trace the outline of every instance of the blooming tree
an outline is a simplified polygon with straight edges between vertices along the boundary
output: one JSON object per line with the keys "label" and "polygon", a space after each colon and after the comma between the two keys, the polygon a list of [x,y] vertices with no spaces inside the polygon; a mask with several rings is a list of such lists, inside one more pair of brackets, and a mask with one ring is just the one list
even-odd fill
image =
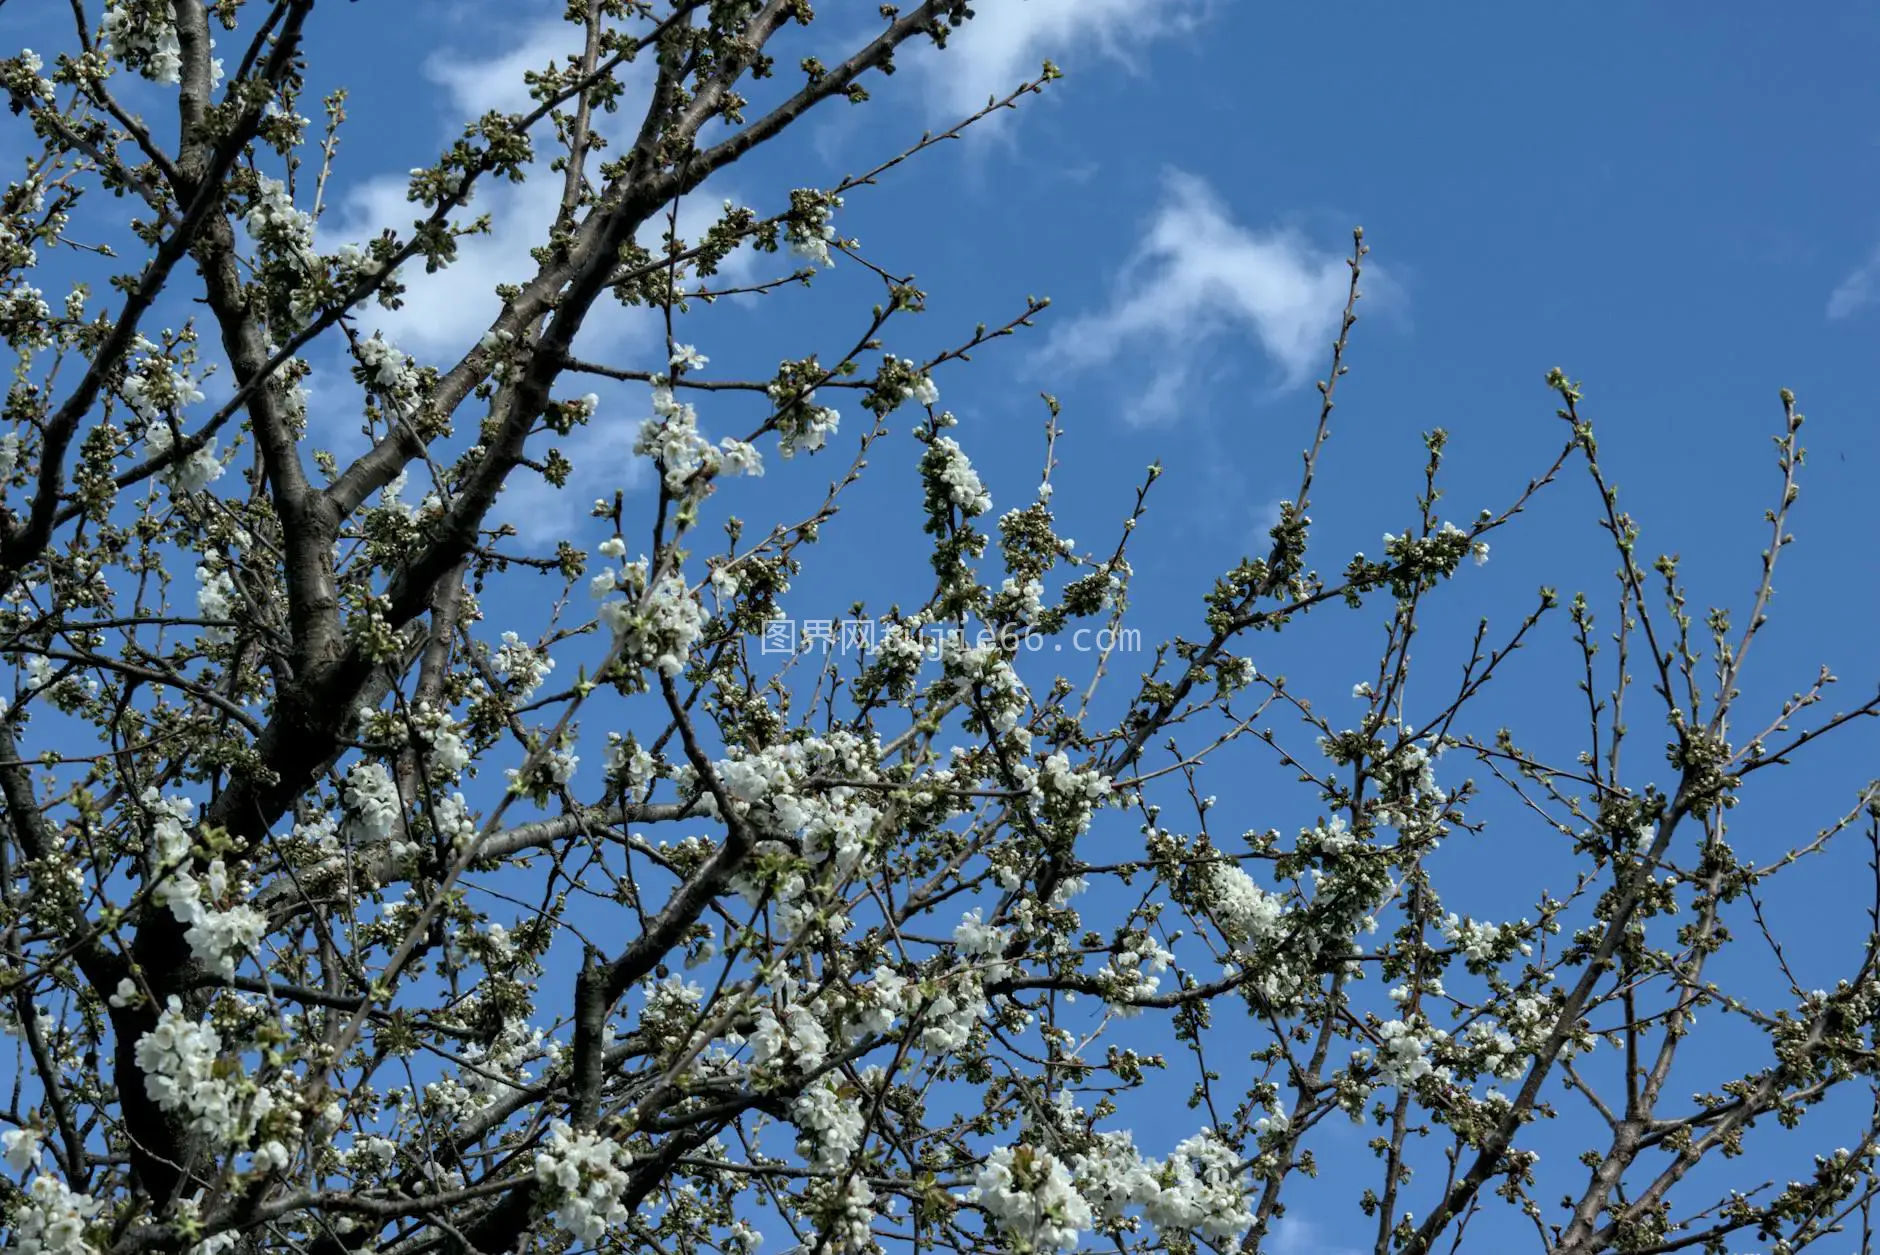
{"label": "blooming tree", "polygon": [[[565,54],[529,72],[530,112],[487,112],[409,182],[410,215],[364,240],[333,240],[321,217],[346,118],[343,92],[303,117],[309,25],[363,12],[304,0],[74,0],[68,45],[0,60],[16,140],[34,149],[0,196],[0,330],[13,361],[0,446],[0,649],[19,677],[0,724],[0,998],[13,1038],[0,1193],[9,1241],[26,1252],[483,1252],[597,1247],[691,1252],[1268,1248],[1304,1181],[1371,1173],[1338,1222],[1380,1252],[1504,1248],[1510,1219],[1550,1252],[1797,1249],[1864,1221],[1873,1194],[1880,921],[1847,947],[1838,984],[1721,983],[1778,876],[1848,842],[1880,845],[1880,795],[1860,788],[1783,855],[1737,854],[1725,822],[1749,778],[1880,705],[1816,719],[1828,673],[1778,710],[1736,716],[1743,665],[1762,626],[1803,456],[1791,397],[1777,445],[1781,484],[1751,615],[1694,622],[1674,559],[1649,559],[1604,472],[1578,387],[1555,372],[1561,452],[1501,508],[1453,521],[1438,511],[1444,435],[1432,431],[1414,527],[1324,576],[1308,563],[1311,498],[1359,298],[1363,237],[1300,479],[1263,552],[1201,590],[1192,631],[1133,656],[1127,555],[1161,472],[1151,466],[1114,539],[1092,549],[1057,534],[1051,501],[1060,414],[1048,397],[1039,487],[1000,514],[942,407],[937,377],[1045,306],[918,359],[886,347],[924,295],[837,231],[836,210],[908,159],[1050,84],[1055,68],[839,186],[783,189],[681,238],[677,206],[710,178],[832,100],[860,103],[898,55],[943,56],[965,0],[880,6],[872,34],[791,68],[769,50],[822,37],[804,0],[569,0]],[[1448,698],[1410,697],[1411,636],[1450,578],[1570,468],[1588,474],[1619,568],[1608,655],[1588,601],[1551,592],[1502,639],[1483,630]],[[764,649],[815,541],[874,459],[917,465],[931,590],[916,604],[886,604],[861,574],[854,650]],[[459,356],[421,362],[363,323],[490,224],[465,212],[481,186],[532,178],[561,189],[527,272],[492,277],[501,313]],[[741,289],[721,268],[738,249],[775,262],[766,293],[846,266],[885,286],[860,333],[753,380],[716,374],[682,318]],[[504,489],[569,481],[562,442],[600,416],[602,381],[651,394],[632,452],[654,470],[546,552],[497,520]],[[1578,877],[1481,919],[1445,907],[1436,856],[1497,789],[1573,851]],[[1553,764],[1467,714],[1514,652],[1560,620],[1579,654],[1584,750]],[[1386,640],[1346,724],[1254,661],[1308,615],[1374,613]],[[1284,764],[1322,816],[1304,829],[1219,832],[1207,788],[1256,755]],[[648,311],[665,329],[657,361],[606,363],[578,353],[583,326],[611,302]],[[742,478],[828,475],[836,479],[808,515],[750,524],[737,515]],[[365,438],[348,457],[317,446],[309,399],[346,395]],[[1664,720],[1667,761],[1620,753],[1631,729]],[[526,637],[508,607],[552,603],[549,626]],[[1735,1050],[1691,1050],[1727,1022]],[[1095,652],[1039,653],[1081,632]]]}

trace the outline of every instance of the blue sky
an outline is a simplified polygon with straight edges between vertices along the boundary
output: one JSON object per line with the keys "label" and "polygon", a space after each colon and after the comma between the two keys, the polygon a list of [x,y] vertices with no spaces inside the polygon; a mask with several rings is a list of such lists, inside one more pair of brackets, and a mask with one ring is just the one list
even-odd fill
{"label": "blue sky", "polygon": [[[1055,302],[1035,333],[997,345],[940,379],[986,474],[1028,488],[1038,456],[1036,390],[1054,391],[1068,406],[1066,473],[1095,504],[1161,457],[1179,488],[1158,505],[1161,526],[1195,537],[1157,566],[1171,593],[1230,562],[1258,538],[1275,499],[1290,492],[1336,310],[1350,226],[1365,225],[1373,261],[1320,518],[1342,536],[1341,491],[1373,504],[1424,427],[1446,425],[1469,510],[1534,467],[1557,438],[1540,375],[1556,363],[1583,381],[1620,483],[1649,483],[1651,532],[1701,566],[1717,528],[1750,528],[1757,512],[1716,510],[1765,471],[1780,385],[1799,391],[1814,455],[1805,520],[1821,531],[1869,527],[1859,488],[1880,449],[1854,358],[1880,325],[1880,135],[1862,67],[1880,20],[1849,7],[1817,11],[1806,24],[1762,21],[1749,6],[1720,6],[1694,25],[1667,8],[1526,20],[1487,6],[1454,6],[1440,23],[1381,7],[1345,14],[1223,1],[1152,6],[1029,0],[986,10],[946,56],[920,50],[866,108],[830,108],[725,177],[723,190],[766,209],[786,188],[859,170],[1055,57],[1069,73],[1046,97],[854,196],[841,224],[882,263],[917,274],[933,310],[901,352],[947,345],[977,321],[1003,321],[1034,291]],[[549,4],[447,6],[365,3],[322,11],[313,36],[316,88],[334,74],[354,93],[329,230],[355,238],[369,223],[402,221],[403,170],[432,156],[470,106],[519,102],[519,69],[560,48]],[[410,309],[387,323],[411,349],[442,354],[480,321],[491,283],[532,240],[500,223],[496,238],[447,275],[415,283]],[[854,310],[836,290],[720,308],[685,324],[702,349],[728,360],[768,361],[794,347],[804,314]],[[651,328],[622,317],[589,347],[645,353]],[[596,450],[582,477],[630,479],[639,469]],[[828,6],[820,39],[839,39],[845,14]],[[1353,540],[1381,529],[1353,518]]]}
{"label": "blue sky", "polygon": [[[1582,381],[1609,473],[1644,526],[1647,552],[1680,552],[1696,604],[1747,605],[1777,483],[1768,438],[1780,426],[1779,386],[1798,392],[1811,459],[1773,617],[1744,691],[1758,714],[1830,663],[1846,682],[1837,710],[1872,691],[1876,594],[1870,557],[1880,445],[1868,359],[1880,331],[1880,8],[1713,6],[1279,6],[1220,0],[982,0],[980,17],[944,56],[921,49],[866,107],[831,106],[706,189],[774,213],[789,191],[870,166],[1056,59],[1068,77],[1019,111],[855,194],[837,224],[883,266],[917,274],[931,311],[888,346],[916,358],[1017,313],[1029,292],[1054,300],[1034,331],[991,346],[937,380],[1000,511],[1029,498],[1042,454],[1040,389],[1066,405],[1057,505],[1066,534],[1107,549],[1145,464],[1160,458],[1168,471],[1136,542],[1135,624],[1151,639],[1195,630],[1208,581],[1260,544],[1277,499],[1292,493],[1342,295],[1350,227],[1363,224],[1373,263],[1315,506],[1317,566],[1330,571],[1413,520],[1425,428],[1450,430],[1449,516],[1507,504],[1564,438],[1542,375],[1557,364]],[[466,116],[521,103],[520,71],[566,49],[548,0],[365,0],[321,6],[312,24],[310,100],[340,81],[353,95],[323,238],[406,224],[405,170],[431,161]],[[1437,600],[1419,656],[1451,675],[1478,616],[1510,630],[1541,583],[1590,591],[1610,622],[1612,560],[1593,524],[1596,497],[1574,471]],[[902,438],[879,462],[797,588],[801,616],[838,615],[850,599],[920,591],[914,443]],[[384,324],[421,361],[455,360],[496,312],[490,288],[525,265],[543,186],[482,196],[499,228]],[[727,374],[764,374],[779,357],[838,350],[873,291],[841,267],[813,291],[724,303],[680,327]],[[567,446],[578,473],[566,502],[519,490],[505,508],[529,538],[603,539],[585,505],[619,487],[645,501],[649,477],[629,453],[645,393],[613,387],[595,426]],[[1746,802],[1740,826],[1765,851],[1812,831],[1872,775],[1874,732],[1856,728]],[[1563,615],[1485,701],[1476,731],[1513,719],[1521,743],[1571,755],[1583,724]],[[1380,616],[1325,614],[1253,653],[1263,670],[1285,672],[1330,712],[1374,669]],[[1456,907],[1513,917],[1532,907],[1490,895],[1509,863],[1540,869],[1550,857],[1509,811],[1483,842],[1451,852]],[[1797,961],[1831,975],[1861,926],[1841,867],[1793,911]],[[835,464],[772,461],[764,482],[739,486],[738,511],[764,522],[819,494]],[[1303,1198],[1280,1250],[1336,1252],[1349,1243],[1336,1171]],[[601,320],[583,352],[644,370],[660,360],[653,321],[630,313]],[[1225,811],[1244,828],[1306,823],[1313,798],[1220,790]],[[341,447],[351,384],[336,370],[314,379],[316,434]],[[875,5],[822,4],[821,48],[864,27]],[[1653,778],[1657,725],[1639,716],[1634,785]],[[756,419],[699,405],[710,435],[745,434]],[[13,4],[22,43],[64,6]],[[734,274],[772,274],[774,260],[742,258]]]}

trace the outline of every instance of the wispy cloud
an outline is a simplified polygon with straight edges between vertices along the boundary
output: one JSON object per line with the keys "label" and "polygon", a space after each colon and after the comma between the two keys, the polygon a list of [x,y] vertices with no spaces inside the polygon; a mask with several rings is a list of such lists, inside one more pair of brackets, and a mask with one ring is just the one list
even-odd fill
{"label": "wispy cloud", "polygon": [[1880,300],[1880,249],[1876,249],[1869,259],[1840,283],[1830,295],[1825,314],[1831,320],[1844,318]]}
{"label": "wispy cloud", "polygon": [[1266,545],[1270,542],[1270,533],[1282,520],[1282,507],[1286,498],[1274,497],[1267,501],[1256,510],[1254,516],[1254,535],[1253,542],[1256,548]]}
{"label": "wispy cloud", "polygon": [[[1203,179],[1176,171],[1167,177],[1167,193],[1117,280],[1109,307],[1058,326],[1042,353],[1053,367],[1092,367],[1115,360],[1155,364],[1131,414],[1135,422],[1149,422],[1173,417],[1202,344],[1230,336],[1247,336],[1279,370],[1282,387],[1302,384],[1322,361],[1336,333],[1350,275],[1343,255],[1318,248],[1298,231],[1287,228],[1257,229],[1241,225]],[[1389,292],[1384,275],[1367,267],[1367,292]]]}
{"label": "wispy cloud", "polygon": [[[552,133],[541,127],[543,155],[520,185],[497,179],[481,182],[474,202],[457,216],[465,223],[486,212],[492,220],[489,233],[461,238],[456,262],[433,275],[408,265],[401,277],[408,287],[402,308],[391,312],[371,305],[358,311],[362,332],[379,330],[422,363],[448,364],[473,346],[501,310],[496,284],[527,279],[537,267],[528,252],[544,242],[562,195],[562,177],[547,168]],[[532,473],[513,476],[493,509],[494,520],[514,524],[526,545],[575,534],[592,500],[645,483],[648,463],[631,452],[640,421],[651,413],[645,386],[571,377],[563,387],[573,394],[592,387],[602,401],[595,418],[566,437],[545,439],[534,455],[556,445],[575,468],[565,489],[556,489]],[[463,123],[493,109],[519,114],[533,109],[523,74],[580,51],[581,31],[556,19],[519,27],[491,44],[505,50],[487,60],[446,51],[428,61],[424,74],[436,87],[440,151]],[[404,234],[423,211],[406,200],[407,174],[388,173],[361,180],[340,196],[320,226],[323,247],[370,238],[389,226]],[[624,308],[604,295],[585,322],[578,350],[585,356],[607,360],[651,358],[634,364],[656,367],[665,358],[660,319],[650,310]],[[717,217],[725,193],[714,182],[681,202],[676,227],[681,238],[696,242]],[[634,126],[633,103],[644,100],[649,69],[630,65],[621,70],[627,86],[621,114],[598,118],[601,125]],[[712,285],[729,286],[750,278],[756,257],[742,248],[724,262]],[[341,443],[349,438],[345,405],[323,406]],[[642,228],[641,243],[653,246],[667,224],[663,214]]]}
{"label": "wispy cloud", "polygon": [[563,438],[550,438],[544,443],[556,445],[575,468],[566,487],[559,489],[532,472],[512,475],[491,512],[494,519],[514,526],[522,543],[536,545],[579,533],[593,501],[611,497],[616,490],[632,491],[652,480],[652,464],[631,452],[642,420],[651,414],[643,388],[616,388],[604,393],[601,409],[589,423]]}
{"label": "wispy cloud", "polygon": [[1275,1221],[1270,1236],[1262,1247],[1273,1255],[1358,1255],[1358,1248],[1326,1240],[1323,1236],[1323,1226],[1289,1213]]}
{"label": "wispy cloud", "polygon": [[976,15],[941,54],[919,58],[931,104],[956,116],[983,108],[989,97],[1006,95],[1024,80],[1035,76],[1046,57],[1055,60],[1071,74],[1100,57],[1137,72],[1141,48],[1152,41],[1192,29],[1205,13],[1205,0],[1160,0],[1146,5],[1140,0],[1007,0],[999,4],[978,6]]}

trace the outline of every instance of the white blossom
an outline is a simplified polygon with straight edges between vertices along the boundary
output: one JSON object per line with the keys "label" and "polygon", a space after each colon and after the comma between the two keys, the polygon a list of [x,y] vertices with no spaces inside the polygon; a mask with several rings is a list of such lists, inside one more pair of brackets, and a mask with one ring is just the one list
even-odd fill
{"label": "white blossom", "polygon": [[0,1150],[9,1166],[15,1171],[23,1173],[39,1164],[41,1157],[41,1145],[43,1138],[42,1131],[29,1127],[5,1131],[0,1137]]}
{"label": "white blossom", "polygon": [[753,1061],[759,1067],[791,1063],[805,1070],[813,1069],[822,1063],[829,1045],[829,1037],[811,1009],[799,1003],[789,1002],[780,1011],[767,1004],[758,1011],[756,1026],[749,1037]]}
{"label": "white blossom", "polygon": [[526,702],[530,699],[554,668],[554,660],[545,653],[536,650],[524,643],[515,632],[506,632],[502,634],[501,643],[492,660],[493,668],[500,677],[519,685],[519,700]]}
{"label": "white blossom", "polygon": [[992,508],[992,501],[970,461],[957,442],[950,437],[940,436],[935,438],[921,466],[932,486],[930,492],[941,500],[959,509],[962,514],[969,518],[984,514]]}
{"label": "white blossom", "polygon": [[1237,946],[1251,949],[1282,934],[1285,927],[1285,902],[1279,896],[1267,893],[1235,862],[1217,861],[1208,865],[1205,875],[1210,913],[1228,941]]}
{"label": "white blossom", "polygon": [[409,403],[415,399],[419,384],[419,376],[413,360],[384,338],[381,332],[375,332],[372,336],[357,343],[355,352],[365,383],[402,403]]}
{"label": "white blossom", "polygon": [[191,1129],[219,1148],[244,1146],[276,1104],[271,1091],[248,1082],[239,1072],[229,1073],[217,1068],[224,1044],[216,1028],[185,1016],[179,998],[171,996],[154,1029],[140,1037],[134,1050],[149,1098],[161,1109],[184,1118]]}
{"label": "white blossom", "polygon": [[27,1189],[25,1203],[13,1215],[13,1245],[24,1255],[96,1255],[96,1248],[86,1240],[86,1229],[103,1211],[103,1203],[86,1194],[71,1190],[65,1181],[41,1172]]}
{"label": "white blossom", "polygon": [[622,1148],[610,1139],[590,1131],[577,1132],[559,1119],[553,1123],[544,1147],[536,1154],[535,1176],[555,1200],[554,1223],[582,1246],[596,1246],[605,1235],[625,1225],[630,1213],[621,1199],[630,1182],[624,1169]]}
{"label": "white blossom", "polygon": [[[232,620],[236,617],[238,595],[231,572],[224,568],[214,568],[199,563],[196,569],[198,610],[205,619]],[[232,634],[228,627],[216,626],[204,628],[204,639],[213,643],[230,639]]]}
{"label": "white blossom", "polygon": [[1079,1233],[1090,1229],[1093,1218],[1090,1204],[1078,1193],[1064,1164],[1049,1152],[1029,1145],[998,1147],[988,1156],[966,1198],[984,1207],[997,1226],[1028,1250],[1067,1251],[1076,1246]]}
{"label": "white blossom", "polygon": [[357,841],[374,842],[388,840],[397,829],[404,809],[395,782],[383,764],[373,761],[360,760],[349,769],[342,795],[347,812],[347,827]]}
{"label": "white blossom", "polygon": [[1217,1242],[1227,1242],[1245,1231],[1254,1221],[1244,1177],[1234,1151],[1211,1132],[1205,1131],[1182,1142],[1155,1176],[1157,1188],[1153,1195],[1143,1199],[1145,1214],[1158,1228],[1194,1231]]}
{"label": "white blossom", "polygon": [[680,674],[707,621],[707,612],[679,574],[668,570],[648,586],[646,565],[642,560],[624,567],[616,585],[627,594],[602,603],[599,620],[621,638],[623,657],[640,666],[652,666],[668,677]]}
{"label": "white blossom", "polygon": [[642,422],[634,452],[656,459],[663,469],[665,487],[672,493],[695,487],[718,470],[722,456],[698,430],[696,410],[690,404],[677,401],[668,386],[654,386],[652,394],[654,417]]}
{"label": "white blossom", "polygon": [[832,1171],[846,1167],[861,1145],[866,1124],[861,1104],[855,1097],[842,1095],[843,1082],[839,1074],[828,1074],[800,1094],[791,1106],[791,1117],[803,1134],[799,1152],[804,1154],[814,1171]]}
{"label": "white blossom", "polygon": [[823,267],[833,266],[834,262],[830,246],[838,240],[830,218],[833,209],[842,206],[841,198],[827,197],[806,209],[801,219],[792,219],[787,227],[787,239],[793,253]]}
{"label": "white blossom", "polygon": [[762,455],[753,445],[727,436],[720,443],[723,470],[732,474],[740,474],[752,477],[761,477],[764,472]]}

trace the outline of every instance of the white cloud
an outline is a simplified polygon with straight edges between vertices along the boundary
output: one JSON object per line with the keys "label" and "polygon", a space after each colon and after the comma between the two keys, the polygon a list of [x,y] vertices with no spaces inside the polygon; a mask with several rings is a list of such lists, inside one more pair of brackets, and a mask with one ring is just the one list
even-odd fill
{"label": "white cloud", "polygon": [[[1140,423],[1173,417],[1187,389],[1199,346],[1227,335],[1247,335],[1280,370],[1282,386],[1298,386],[1327,360],[1347,293],[1350,274],[1343,255],[1322,250],[1292,228],[1261,230],[1240,226],[1210,187],[1196,176],[1174,171],[1167,177],[1167,193],[1118,279],[1108,308],[1058,326],[1041,354],[1054,367],[1091,367],[1114,360],[1152,362],[1156,366],[1132,416]],[[1366,293],[1390,292],[1382,272],[1366,264]]]}
{"label": "white cloud", "polygon": [[1830,294],[1825,315],[1831,320],[1844,318],[1880,300],[1880,250],[1876,250],[1867,262],[1853,272]]}
{"label": "white cloud", "polygon": [[[357,312],[365,331],[377,330],[422,361],[443,364],[471,349],[502,307],[493,290],[498,282],[518,282],[530,277],[535,267],[527,252],[545,233],[559,198],[559,189],[544,177],[520,185],[497,187],[485,183],[467,211],[457,216],[462,221],[481,211],[493,214],[490,233],[460,239],[457,260],[437,273],[425,274],[421,264],[406,265],[399,274],[407,289],[400,309],[389,311],[370,305]],[[321,227],[322,244],[369,239],[389,226],[405,237],[422,210],[405,200],[406,178],[383,174],[351,188]]]}
{"label": "white cloud", "polygon": [[[528,279],[537,268],[528,251],[544,242],[560,201],[563,178],[547,169],[554,133],[544,124],[537,129],[540,158],[524,183],[480,180],[476,197],[458,216],[463,222],[487,212],[492,220],[490,233],[460,239],[458,260],[434,275],[408,264],[401,277],[409,289],[395,312],[368,305],[357,312],[362,334],[377,329],[424,364],[449,365],[474,345],[502,309],[495,286]],[[575,467],[565,489],[555,489],[533,472],[518,470],[491,511],[494,521],[514,524],[524,545],[538,545],[579,533],[593,500],[647,483],[650,464],[632,451],[640,421],[651,414],[646,386],[566,375],[556,395],[575,395],[592,388],[602,399],[596,416],[566,437],[539,437],[531,442],[530,455],[539,458],[553,445]],[[467,121],[491,109],[521,113],[533,109],[522,74],[579,49],[580,31],[557,19],[537,22],[493,43],[508,50],[486,61],[444,52],[426,63],[426,76],[439,87],[439,152]],[[320,226],[322,248],[369,239],[390,226],[403,236],[423,211],[406,200],[407,174],[395,173],[366,178],[337,199]],[[603,293],[584,324],[577,351],[588,358],[648,370],[664,364],[663,327],[658,311],[625,308]],[[729,192],[711,182],[681,201],[676,225],[679,236],[695,243],[716,219]],[[638,126],[633,103],[644,102],[648,63],[623,68],[627,88],[620,113],[597,118],[619,128]],[[315,420],[343,446],[357,442],[355,409],[321,403]],[[709,284],[722,288],[751,280],[758,258],[747,248],[729,256]],[[656,248],[668,221],[663,213],[642,228],[640,243]],[[681,334],[709,348],[708,336]]]}
{"label": "white cloud", "polygon": [[941,53],[919,58],[931,103],[959,117],[981,109],[990,97],[1002,98],[1024,81],[1035,77],[1048,57],[1071,75],[1102,57],[1137,72],[1136,52],[1151,40],[1191,30],[1203,15],[1206,0],[1160,0],[1146,4],[1139,0],[1004,0],[999,4],[977,6],[976,15]]}
{"label": "white cloud", "polygon": [[[453,361],[472,347],[502,309],[494,290],[499,283],[524,281],[537,271],[529,250],[545,242],[560,199],[561,183],[543,164],[524,184],[487,183],[459,220],[487,211],[493,219],[488,233],[459,239],[457,260],[437,273],[425,274],[421,263],[406,265],[400,276],[407,288],[401,308],[389,311],[372,306],[360,311],[360,323],[367,332],[376,329],[424,362]],[[405,234],[418,214],[405,198],[405,177],[377,176],[353,188],[322,227],[322,243],[371,238],[388,225]],[[626,346],[643,348],[657,341],[659,321],[650,311],[624,309],[604,293],[584,323],[580,351],[592,354]],[[680,237],[695,243],[716,219],[724,196],[709,184],[681,202],[677,225]],[[722,288],[750,278],[756,256],[745,248],[728,257],[711,283]],[[640,243],[656,247],[667,223],[663,214],[641,229]]]}
{"label": "white cloud", "polygon": [[[557,19],[544,21],[523,29],[513,39],[495,41],[509,46],[510,50],[491,58],[480,59],[446,51],[433,56],[426,65],[426,76],[445,89],[451,108],[469,119],[493,109],[511,113],[529,113],[539,104],[530,97],[524,78],[525,72],[542,69],[553,57],[564,63],[583,52],[583,28]],[[635,75],[644,78],[646,61],[622,67],[623,77],[630,83]]]}
{"label": "white cloud", "polygon": [[[379,331],[424,362],[441,363],[467,353],[501,310],[496,284],[527,280],[537,269],[529,251],[545,242],[562,194],[562,176],[547,169],[554,136],[545,123],[535,129],[540,156],[522,185],[484,177],[471,204],[454,217],[465,223],[486,212],[492,219],[489,233],[460,238],[457,261],[435,274],[425,274],[421,264],[405,266],[400,278],[409,287],[399,311],[361,310],[362,327]],[[443,52],[426,63],[426,76],[440,86],[445,120],[439,147],[466,121],[492,109],[520,113],[533,109],[522,75],[579,50],[580,30],[558,19],[536,23],[500,43],[509,50],[485,61]],[[376,175],[353,186],[321,224],[322,247],[368,239],[390,226],[404,236],[423,211],[406,200],[407,174]],[[625,310],[604,294],[583,326],[582,352],[594,353],[638,342],[637,348],[656,342],[657,322],[648,312]],[[729,192],[710,182],[681,202],[677,226],[681,238],[695,242],[716,219]],[[649,67],[640,62],[622,68],[625,107],[617,115],[597,115],[597,125],[631,126],[638,123],[631,103],[643,100]],[[742,248],[728,257],[712,285],[731,286],[748,278],[756,255]],[[641,243],[655,246],[666,225],[663,214],[642,228]]]}

